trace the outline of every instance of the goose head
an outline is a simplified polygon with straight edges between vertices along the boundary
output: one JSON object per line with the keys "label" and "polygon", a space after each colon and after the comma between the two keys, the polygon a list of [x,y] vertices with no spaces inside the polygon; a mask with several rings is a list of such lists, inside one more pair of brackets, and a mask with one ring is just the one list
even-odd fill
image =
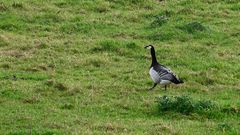
{"label": "goose head", "polygon": [[151,45],[148,45],[143,48],[147,49],[150,49],[155,48]]}

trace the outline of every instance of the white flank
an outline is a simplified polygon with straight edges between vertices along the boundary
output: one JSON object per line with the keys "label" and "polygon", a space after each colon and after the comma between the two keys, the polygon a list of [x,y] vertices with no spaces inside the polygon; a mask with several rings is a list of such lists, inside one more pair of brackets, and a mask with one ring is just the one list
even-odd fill
{"label": "white flank", "polygon": [[153,68],[152,66],[149,71],[150,76],[154,83],[158,83],[162,85],[167,85],[171,83],[171,81],[169,80],[161,80],[160,76],[159,76],[158,72],[156,72]]}
{"label": "white flank", "polygon": [[160,77],[158,73],[152,68],[154,67],[151,67],[149,71],[150,76],[154,83],[160,83]]}
{"label": "white flank", "polygon": [[167,80],[161,80],[160,83],[162,85],[167,85],[171,83],[171,81]]}

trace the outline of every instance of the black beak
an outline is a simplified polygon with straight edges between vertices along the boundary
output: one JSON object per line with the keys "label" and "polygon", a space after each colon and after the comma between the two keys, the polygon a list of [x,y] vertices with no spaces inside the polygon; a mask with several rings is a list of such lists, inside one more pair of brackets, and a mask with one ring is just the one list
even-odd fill
{"label": "black beak", "polygon": [[143,47],[146,49],[147,49],[148,46]]}

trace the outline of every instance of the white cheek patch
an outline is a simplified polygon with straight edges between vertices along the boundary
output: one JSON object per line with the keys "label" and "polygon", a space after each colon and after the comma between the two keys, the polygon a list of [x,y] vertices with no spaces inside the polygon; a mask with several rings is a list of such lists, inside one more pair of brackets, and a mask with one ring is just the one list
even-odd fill
{"label": "white cheek patch", "polygon": [[149,46],[148,45],[147,49],[151,49],[153,47]]}

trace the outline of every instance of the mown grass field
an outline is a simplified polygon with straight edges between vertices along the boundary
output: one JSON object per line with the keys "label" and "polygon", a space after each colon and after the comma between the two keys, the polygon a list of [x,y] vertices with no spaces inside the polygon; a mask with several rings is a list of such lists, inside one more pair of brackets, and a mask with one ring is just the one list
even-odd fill
{"label": "mown grass field", "polygon": [[[0,134],[101,134],[178,134],[182,135],[189,134],[240,134],[240,37],[240,2],[236,0],[171,0],[167,1],[155,0],[78,0],[0,0]],[[162,95],[171,96],[179,96],[186,95],[195,100],[208,100],[230,111],[230,113],[222,113],[216,112],[209,115],[203,115],[199,113],[184,114],[173,111],[160,112],[155,98]],[[154,44],[159,62],[169,67],[185,81],[183,85],[171,85],[166,92],[163,87],[158,86],[152,91],[146,91],[153,85],[148,73],[151,61],[150,52],[142,47],[149,44]]]}

